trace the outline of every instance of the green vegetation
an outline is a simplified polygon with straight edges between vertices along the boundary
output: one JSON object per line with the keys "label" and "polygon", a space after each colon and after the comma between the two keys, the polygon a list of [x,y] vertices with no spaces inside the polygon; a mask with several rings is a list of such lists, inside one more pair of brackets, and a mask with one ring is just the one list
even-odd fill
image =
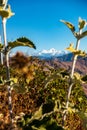
{"label": "green vegetation", "polygon": [[87,75],[83,77],[76,73],[74,73],[74,70],[76,65],[77,57],[80,56],[85,56],[86,54],[80,50],[79,49],[80,39],[81,39],[86,36],[87,36],[87,31],[83,32],[83,28],[87,25],[86,21],[80,18],[79,19],[78,28],[79,26],[79,31],[75,33],[75,27],[70,23],[63,20],[61,21],[66,24],[72,32],[76,38],[77,40],[76,44],[76,48],[74,48],[72,43],[67,49],[67,50],[71,51],[74,55],[72,68],[71,73],[67,72],[67,70],[61,69],[55,69],[45,64],[45,60],[41,61],[39,59],[32,57],[28,57],[21,53],[17,52],[14,56],[9,58],[9,52],[14,48],[20,46],[25,46],[36,49],[36,47],[32,41],[25,37],[19,38],[17,40],[13,41],[7,42],[6,33],[6,20],[15,14],[11,11],[10,5],[8,6],[7,7],[7,2],[6,0],[3,4],[0,0],[0,15],[2,19],[3,27],[3,36],[4,44],[0,43],[0,51],[4,56],[3,61],[0,65],[0,121],[0,130],[12,130],[16,128],[16,129],[21,130],[73,130],[86,130],[87,128],[87,100],[85,94],[84,94],[82,85],[85,85],[87,82]]}
{"label": "green vegetation", "polygon": [[[78,22],[78,26],[79,30],[78,32],[74,31],[76,30],[74,25],[69,22],[62,20],[60,21],[62,22],[70,29],[77,40],[76,42],[76,46],[74,50],[73,44],[69,44],[71,45],[66,49],[68,50],[74,54],[72,65],[72,67],[70,77],[71,78],[70,85],[68,91],[67,100],[66,105],[66,109],[68,109],[69,105],[70,96],[73,85],[73,81],[74,73],[75,68],[78,55],[79,56],[86,56],[85,50],[84,52],[80,50],[79,51],[80,40],[86,36],[87,36],[87,31],[83,31],[83,30],[86,26],[87,24],[86,20],[84,20],[80,18],[79,18]],[[66,110],[64,114],[64,120],[63,118],[64,122],[66,120],[67,110]]]}
{"label": "green vegetation", "polygon": [[[4,1],[2,0],[0,4],[0,15],[2,19],[3,35],[3,39],[4,43],[2,43],[4,44],[0,43],[0,54],[3,54],[5,58],[5,62],[6,74],[6,80],[8,95],[8,107],[10,115],[10,127],[13,127],[13,121],[14,123],[12,108],[12,100],[11,93],[10,78],[10,74],[9,59],[9,51],[14,48],[18,46],[26,46],[36,49],[35,45],[28,39],[24,37],[20,38],[13,42],[7,42],[6,31],[6,24],[8,19],[12,17],[11,16],[15,15],[14,14],[11,9],[10,5],[7,5],[8,0],[7,2],[7,0]],[[0,57],[2,59],[1,64],[3,64],[3,57]]]}
{"label": "green vegetation", "polygon": [[[29,129],[33,130],[37,129],[44,130],[48,130],[49,128],[53,130],[63,130],[61,129],[70,130],[86,130],[87,128],[86,124],[87,122],[87,100],[82,87],[82,81],[76,77],[76,74],[74,77],[73,82],[74,82],[71,94],[70,103],[68,110],[68,114],[64,126],[62,126],[62,122],[64,113],[66,109],[67,94],[68,92],[67,91],[69,87],[70,78],[69,73],[66,73],[66,71],[62,69],[55,70],[45,65],[43,66],[44,62],[42,60],[42,65],[38,64],[40,62],[39,59],[36,59],[32,57],[26,57],[25,55],[17,53],[11,60],[13,61],[12,64],[10,71],[11,73],[11,78],[10,85],[12,89],[12,94],[13,110],[14,120],[16,121],[18,129],[20,130],[21,128],[24,130]],[[2,99],[1,112],[4,118],[6,115],[7,112],[8,114],[7,108],[7,104],[5,107],[4,105],[7,101],[6,95],[6,91],[5,74],[5,68],[1,66],[2,70],[0,74],[1,76],[1,83],[0,92],[2,92]],[[7,124],[6,124],[2,121],[3,126],[7,129],[9,125],[9,120]],[[45,71],[44,67],[48,67],[48,71]],[[21,62],[22,60],[23,65],[20,70]],[[29,61],[28,62],[27,66],[25,61]],[[22,70],[29,70],[23,72]],[[17,63],[18,59],[20,59],[19,62],[18,61]],[[32,66],[31,68],[28,66]],[[28,72],[30,72],[29,76]],[[23,59],[24,56],[24,61]]]}

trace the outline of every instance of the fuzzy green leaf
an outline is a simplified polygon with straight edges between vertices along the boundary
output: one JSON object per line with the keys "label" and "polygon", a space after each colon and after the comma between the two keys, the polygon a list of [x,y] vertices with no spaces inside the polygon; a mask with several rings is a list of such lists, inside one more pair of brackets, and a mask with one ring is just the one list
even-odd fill
{"label": "fuzzy green leaf", "polygon": [[86,55],[85,51],[77,50],[78,51],[74,52],[74,54],[80,56],[85,57]]}
{"label": "fuzzy green leaf", "polygon": [[18,38],[17,40],[12,42],[8,42],[8,44],[7,49],[10,50],[16,47],[21,46],[25,46],[36,49],[36,47],[33,42],[26,38],[27,37],[21,37],[23,38]]}
{"label": "fuzzy green leaf", "polygon": [[80,23],[78,25],[79,29],[83,29],[87,24],[86,20],[84,20],[80,18],[79,18],[78,22]]}
{"label": "fuzzy green leaf", "polygon": [[73,46],[73,43],[71,43],[69,47],[65,49],[73,53],[76,51]]}
{"label": "fuzzy green leaf", "polygon": [[67,50],[74,54],[75,55],[82,56],[86,56],[86,55],[85,51],[78,50],[74,49],[73,44],[72,42],[69,47],[65,49]]}
{"label": "fuzzy green leaf", "polygon": [[73,32],[75,31],[75,26],[71,23],[64,20],[59,20],[62,22]]}
{"label": "fuzzy green leaf", "polygon": [[0,16],[3,18],[9,18],[15,14],[11,11],[11,8],[9,4],[7,9],[3,9],[3,7],[0,7]]}
{"label": "fuzzy green leaf", "polygon": [[42,117],[42,105],[41,105],[38,110],[34,113],[33,118],[34,119],[38,119]]}
{"label": "fuzzy green leaf", "polygon": [[86,35],[87,37],[87,31],[85,31],[80,35],[80,39],[85,37]]}

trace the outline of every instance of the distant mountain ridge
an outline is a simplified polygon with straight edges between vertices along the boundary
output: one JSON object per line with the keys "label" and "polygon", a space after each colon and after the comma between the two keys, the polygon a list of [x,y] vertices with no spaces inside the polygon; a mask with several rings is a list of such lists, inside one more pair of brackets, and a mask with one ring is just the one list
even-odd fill
{"label": "distant mountain ridge", "polygon": [[43,59],[51,58],[65,55],[69,52],[65,51],[60,51],[53,48],[52,48],[48,50],[43,50],[39,52],[34,54],[34,56],[36,56]]}
{"label": "distant mountain ridge", "polygon": [[[57,51],[57,50],[53,48],[49,50],[44,50],[38,53],[39,54],[35,56],[38,57],[40,59],[45,61],[47,65],[48,64],[50,66],[54,67],[55,69],[59,68],[63,68],[69,71],[71,71],[73,56],[73,54],[66,51]],[[76,72],[80,73],[78,74],[86,75],[87,73],[87,57],[78,57],[76,64],[75,71]]]}
{"label": "distant mountain ridge", "polygon": [[[36,64],[43,67],[45,70],[50,70],[47,68],[54,68],[55,70],[59,68],[67,70],[69,72],[71,72],[72,65],[73,55],[72,53],[68,53],[67,51],[67,53],[63,51],[63,54],[61,50],[61,53],[57,53],[59,52],[54,49],[50,49],[52,50],[45,50],[41,52],[38,53],[40,54],[29,56],[32,57],[30,61],[30,64]],[[87,57],[78,57],[75,68],[75,72],[77,72],[82,75],[87,75]],[[21,55],[25,55],[24,54],[20,54],[22,53],[21,52],[17,52]],[[49,54],[50,54],[49,56],[43,55],[44,53],[48,55]],[[15,55],[11,56],[14,57],[15,57]]]}
{"label": "distant mountain ridge", "polygon": [[[45,59],[46,61],[56,69],[57,68],[63,68],[69,71],[71,71],[73,58],[73,54],[72,53],[68,53],[68,54],[56,57],[54,57],[50,59]],[[78,57],[78,58],[76,63],[75,72],[79,72],[78,73],[83,75],[87,75],[87,57]]]}

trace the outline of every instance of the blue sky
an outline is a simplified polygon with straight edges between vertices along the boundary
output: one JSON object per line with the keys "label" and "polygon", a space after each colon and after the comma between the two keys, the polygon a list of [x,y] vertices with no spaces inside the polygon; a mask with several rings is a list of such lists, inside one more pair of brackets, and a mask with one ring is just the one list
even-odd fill
{"label": "blue sky", "polygon": [[[8,41],[13,40],[14,40],[19,37],[24,36],[28,37],[29,39],[33,41],[37,48],[37,50],[35,51],[33,49],[23,48],[17,48],[17,50],[24,50],[22,51],[27,52],[29,51],[30,53],[34,52],[40,51],[44,49],[49,50],[47,49],[54,48],[58,50],[63,50],[67,47],[69,46],[70,42],[76,43],[76,40],[69,29],[62,23],[61,24],[60,19],[63,19],[69,21],[75,25],[77,28],[78,24],[78,17],[80,17],[87,20],[87,0],[8,0],[8,3],[11,4],[11,7],[13,11],[14,13],[15,11],[15,15],[7,21],[7,37]],[[81,48],[87,52],[87,37],[81,40],[80,48]]]}

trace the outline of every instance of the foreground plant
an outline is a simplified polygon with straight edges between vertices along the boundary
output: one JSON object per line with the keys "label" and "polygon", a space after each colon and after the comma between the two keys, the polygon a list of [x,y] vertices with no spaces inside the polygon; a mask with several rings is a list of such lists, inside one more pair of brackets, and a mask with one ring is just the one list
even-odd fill
{"label": "foreground plant", "polygon": [[86,36],[87,36],[87,31],[83,31],[83,30],[86,26],[87,24],[86,20],[79,18],[78,22],[78,26],[79,30],[78,32],[74,31],[76,30],[74,25],[69,22],[62,20],[60,21],[62,22],[70,29],[77,40],[76,42],[76,46],[74,49],[73,44],[69,44],[71,45],[66,49],[69,51],[73,53],[74,55],[73,59],[71,72],[70,77],[70,85],[68,91],[67,99],[66,106],[66,111],[65,109],[63,120],[65,121],[66,120],[66,116],[68,112],[69,104],[70,97],[72,88],[74,83],[73,80],[74,76],[74,72],[76,64],[77,58],[79,56],[86,56],[85,50],[84,52],[80,50],[79,51],[80,40]]}
{"label": "foreground plant", "polygon": [[14,47],[21,46],[27,46],[32,48],[36,48],[34,44],[28,39],[24,37],[20,38],[13,42],[8,42],[7,44],[6,29],[6,23],[8,19],[9,18],[15,14],[11,11],[11,9],[10,5],[7,5],[7,0],[4,1],[0,1],[0,15],[2,19],[3,31],[3,36],[4,44],[0,44],[0,52],[4,54],[5,58],[6,73],[6,81],[8,92],[8,102],[9,106],[7,107],[9,107],[10,119],[11,125],[13,125],[13,120],[12,107],[11,94],[10,79],[9,62],[9,54],[10,50],[14,48]]}

